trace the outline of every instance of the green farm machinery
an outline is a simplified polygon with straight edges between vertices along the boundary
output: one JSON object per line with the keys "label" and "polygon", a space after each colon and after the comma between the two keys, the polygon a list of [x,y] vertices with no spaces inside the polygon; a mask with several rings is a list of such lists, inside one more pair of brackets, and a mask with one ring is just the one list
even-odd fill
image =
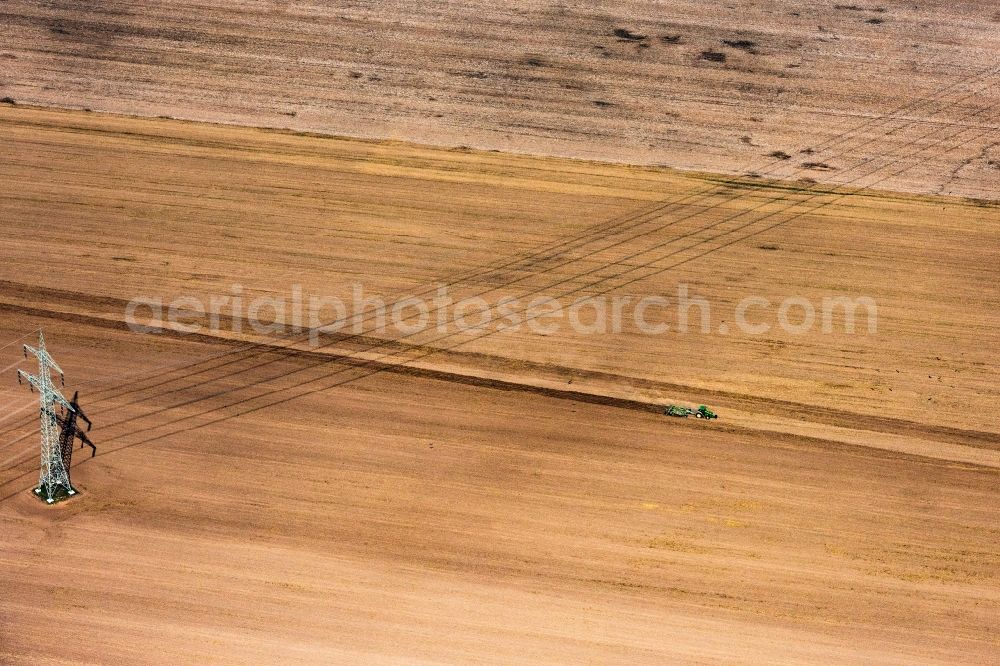
{"label": "green farm machinery", "polygon": [[673,405],[668,405],[664,410],[664,414],[670,416],[685,418],[689,416],[694,416],[695,418],[710,419],[715,419],[719,416],[706,406],[702,405],[695,409]]}

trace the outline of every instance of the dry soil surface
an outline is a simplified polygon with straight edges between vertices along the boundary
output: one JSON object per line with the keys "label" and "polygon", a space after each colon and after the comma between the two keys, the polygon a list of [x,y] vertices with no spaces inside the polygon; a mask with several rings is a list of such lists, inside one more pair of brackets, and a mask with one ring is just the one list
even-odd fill
{"label": "dry soil surface", "polygon": [[[0,661],[7,663],[567,662],[692,663],[989,663],[997,655],[1000,422],[996,416],[997,208],[986,203],[563,160],[529,158],[85,113],[5,107],[0,110],[0,213],[5,235],[0,264],[0,405]],[[710,302],[710,330],[683,332],[671,307],[660,313],[673,330],[646,336],[627,322],[620,333],[480,331],[444,339],[434,330],[404,338],[397,332],[327,335],[318,349],[221,318],[219,331],[138,335],[124,325],[126,302],[134,297],[207,299],[241,285],[244,298],[302,292],[350,298],[353,281],[389,301],[448,282],[456,298],[476,294],[670,296],[681,282]],[[33,396],[13,382],[20,346],[40,327],[95,425],[96,459],[78,453],[71,472],[81,496],[47,508],[29,494],[38,470]],[[742,297],[843,296],[871,296],[878,306],[876,331],[786,333],[763,306],[751,318],[775,326],[767,335],[721,332]],[[717,423],[667,419],[654,408],[667,401],[708,402],[723,414]],[[921,162],[916,145],[895,164],[854,165],[874,179]]]}
{"label": "dry soil surface", "polygon": [[[946,128],[971,141],[957,151],[934,151],[918,165],[885,181],[885,189],[997,199],[1000,159],[997,141],[997,53],[1000,49],[1000,14],[994,2],[941,0],[858,2],[755,1],[495,2],[488,0],[383,1],[374,3],[223,0],[77,3],[66,0],[7,0],[0,8],[0,96],[27,103],[314,131],[326,133],[678,167],[738,174],[763,171],[830,182],[849,182],[848,167]],[[851,127],[872,141],[845,146],[836,142]],[[885,136],[884,117],[892,118],[894,132]]]}
{"label": "dry soil surface", "polygon": [[[93,459],[79,455],[71,474],[82,495],[52,509],[27,493],[36,472],[35,435],[26,429],[6,432],[0,501],[0,661],[7,663],[511,663],[989,663],[997,653],[998,470],[786,436],[721,428],[608,406],[391,373],[367,374],[331,390],[301,395],[298,383],[251,374],[242,382],[215,381],[191,388],[182,372],[146,376],[158,366],[179,364],[226,348],[165,338],[148,341],[128,333],[6,312],[0,313],[5,333],[25,334],[42,325],[71,379],[103,377],[85,387],[100,453]],[[278,367],[306,382],[331,371],[355,372],[333,362],[317,369],[297,358],[283,358]],[[229,388],[245,401],[238,408],[223,408],[213,394]],[[5,403],[26,399],[8,384],[1,394]],[[28,456],[12,456],[27,442]]]}

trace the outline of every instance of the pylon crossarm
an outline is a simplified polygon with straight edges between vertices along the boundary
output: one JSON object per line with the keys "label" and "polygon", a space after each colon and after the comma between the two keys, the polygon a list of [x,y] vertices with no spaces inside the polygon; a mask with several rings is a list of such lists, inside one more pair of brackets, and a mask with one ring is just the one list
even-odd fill
{"label": "pylon crossarm", "polygon": [[38,356],[40,362],[41,362],[48,366],[62,376],[64,373],[60,367],[54,360],[45,350],[41,350],[40,354],[42,354]]}
{"label": "pylon crossarm", "polygon": [[25,372],[21,370],[18,370],[18,375],[19,381],[23,380],[29,383],[29,385],[40,392],[42,391],[42,389],[39,381],[36,377]]}
{"label": "pylon crossarm", "polygon": [[64,372],[47,351],[44,346],[44,340],[38,349],[26,344],[23,345],[26,356],[29,353],[37,358],[40,364],[47,365],[61,375],[64,375]]}
{"label": "pylon crossarm", "polygon": [[59,391],[52,387],[50,387],[49,390],[52,396],[53,400],[61,405],[66,409],[70,411],[75,411],[71,404],[66,399]]}

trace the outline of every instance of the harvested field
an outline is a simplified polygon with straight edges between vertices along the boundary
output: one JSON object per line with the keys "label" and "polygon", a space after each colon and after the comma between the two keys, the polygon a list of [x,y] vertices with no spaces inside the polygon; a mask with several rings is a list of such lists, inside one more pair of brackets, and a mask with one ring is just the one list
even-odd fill
{"label": "harvested field", "polygon": [[[0,424],[0,660],[5,663],[584,662],[986,663],[997,653],[1000,421],[997,415],[997,205],[988,201],[891,193],[649,168],[312,136],[245,128],[7,106],[0,107],[2,258],[0,262],[0,320],[5,418]],[[712,303],[709,331],[671,331],[648,336],[627,323],[619,333],[515,333],[328,336],[319,350],[280,336],[232,330],[137,335],[124,326],[126,302],[136,296],[207,299],[240,284],[246,297],[303,291],[349,298],[354,281],[389,301],[446,281],[455,295],[675,295],[680,282]],[[71,472],[82,496],[48,509],[27,493],[37,477],[36,402],[12,382],[18,339],[41,327],[95,424],[96,459],[78,457]],[[741,297],[867,295],[878,303],[877,331],[746,334],[721,329]],[[942,152],[929,139],[897,150],[892,163],[855,167],[858,187],[925,164],[925,154]],[[712,424],[666,419],[653,406],[668,401],[708,402],[724,416]]]}
{"label": "harvested field", "polygon": [[[780,654],[787,663],[985,663],[996,650],[997,470],[768,434],[728,431],[595,405],[392,374],[382,374],[259,412],[187,430],[196,406],[159,411],[180,401],[157,393],[185,384],[182,375],[157,391],[142,391],[143,384],[100,384],[102,404],[94,409],[99,456],[78,461],[72,475],[84,494],[50,510],[24,492],[35,472],[29,463],[4,470],[0,519],[4,532],[0,643],[3,663],[174,663],[471,661],[504,663],[768,661]],[[150,342],[129,334],[2,312],[4,330],[21,333],[44,325],[72,377],[126,374],[221,351],[218,346],[163,339]],[[61,640],[38,645],[31,637],[56,632]],[[221,385],[216,383],[182,394],[200,398]],[[285,358],[280,369],[290,373],[302,361]],[[261,389],[227,385],[249,394]]]}
{"label": "harvested field", "polygon": [[[375,3],[203,0],[192,2],[108,0],[99,6],[61,1],[8,0],[0,10],[5,39],[0,48],[0,96],[26,103],[303,130],[355,136],[669,166],[739,175],[773,168],[779,177],[793,177],[813,146],[836,138],[846,125],[892,113],[900,125],[890,134],[875,126],[839,160],[814,176],[824,182],[846,182],[845,168],[865,158],[876,159],[937,127],[963,127],[978,138],[959,151],[935,151],[909,170],[885,181],[883,189],[995,199],[998,179],[996,55],[1000,47],[1000,19],[994,6],[981,0],[859,3],[752,2],[640,1],[555,4],[542,1],[499,3],[482,0],[382,1]],[[776,167],[767,155],[778,150],[796,157]]]}
{"label": "harvested field", "polygon": [[[126,302],[137,295],[207,300],[240,284],[246,299],[261,295],[288,296],[295,283],[307,294],[333,295],[351,302],[353,283],[388,302],[447,283],[454,300],[480,295],[491,303],[508,294],[518,298],[661,294],[676,304],[679,284],[710,302],[707,332],[699,309],[690,310],[688,332],[680,332],[678,307],[656,311],[672,329],[660,335],[642,334],[627,317],[616,335],[585,334],[563,325],[554,340],[526,329],[498,334],[439,334],[436,327],[377,348],[373,355],[471,374],[565,387],[659,402],[710,395],[728,408],[814,419],[819,411],[837,427],[864,420],[866,429],[931,437],[938,425],[958,429],[947,441],[1000,432],[992,341],[1000,324],[1000,296],[991,286],[1000,257],[996,242],[998,204],[726,179],[712,175],[314,137],[186,123],[14,108],[0,110],[0,136],[11,151],[0,176],[12,186],[0,212],[9,221],[0,278],[4,296],[13,304],[56,303],[64,311],[123,322]],[[832,312],[831,332],[788,333],[779,327],[774,310],[785,296],[802,296],[817,304],[840,295],[872,298],[877,304],[876,330],[870,333],[864,310],[858,311],[855,334],[846,333],[843,311]],[[747,296],[766,298],[774,305],[753,309],[751,320],[772,326],[765,335],[746,335],[732,321],[737,302]],[[27,285],[22,276],[54,251],[77,257],[70,273],[52,272]],[[369,340],[329,340],[321,351],[366,354]],[[920,160],[919,147],[891,168],[904,169]],[[856,169],[867,183],[889,170]],[[55,220],[61,222],[43,244],[37,233]],[[429,348],[445,352],[424,359],[413,358]],[[240,339],[225,323],[220,335]],[[115,234],[103,231],[114,219]]]}
{"label": "harvested field", "polygon": [[[1000,611],[1000,350],[1000,131],[996,114],[1000,13],[984,0],[857,3],[643,1],[568,3],[455,0],[303,3],[286,0],[7,1],[0,6],[0,462],[0,664],[660,663],[994,664]],[[32,495],[39,475],[39,397],[16,383],[16,369],[38,370],[20,351],[41,331],[93,425],[97,456],[78,449],[70,471],[79,495],[49,507]],[[712,407],[718,420],[666,417],[665,404]]]}

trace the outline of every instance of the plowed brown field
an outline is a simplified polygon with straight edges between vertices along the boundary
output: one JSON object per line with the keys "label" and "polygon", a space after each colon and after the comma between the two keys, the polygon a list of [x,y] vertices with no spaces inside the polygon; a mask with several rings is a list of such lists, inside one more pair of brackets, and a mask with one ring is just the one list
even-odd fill
{"label": "plowed brown field", "polygon": [[[898,194],[777,181],[155,120],[0,106],[3,244],[0,248],[0,399],[6,411],[0,424],[0,661],[7,663],[351,663],[420,661],[522,663],[988,663],[997,654],[1000,426],[997,413],[998,207],[986,201]],[[126,301],[138,296],[210,298],[240,284],[246,297],[303,291],[349,298],[353,282],[389,301],[446,282],[455,296],[674,295],[679,282],[712,303],[709,331],[669,332],[647,336],[628,323],[619,334],[518,333],[327,336],[318,350],[287,336],[225,330],[138,335],[124,325]],[[95,424],[96,459],[77,456],[72,472],[80,497],[46,508],[27,492],[37,477],[36,402],[12,381],[20,340],[40,327]],[[748,334],[723,328],[744,296],[819,298],[868,296],[878,304],[877,331]],[[943,144],[899,144],[883,163],[850,162],[865,186],[961,142],[942,133]],[[668,419],[655,411],[663,402],[709,403],[723,416],[711,423]]]}

